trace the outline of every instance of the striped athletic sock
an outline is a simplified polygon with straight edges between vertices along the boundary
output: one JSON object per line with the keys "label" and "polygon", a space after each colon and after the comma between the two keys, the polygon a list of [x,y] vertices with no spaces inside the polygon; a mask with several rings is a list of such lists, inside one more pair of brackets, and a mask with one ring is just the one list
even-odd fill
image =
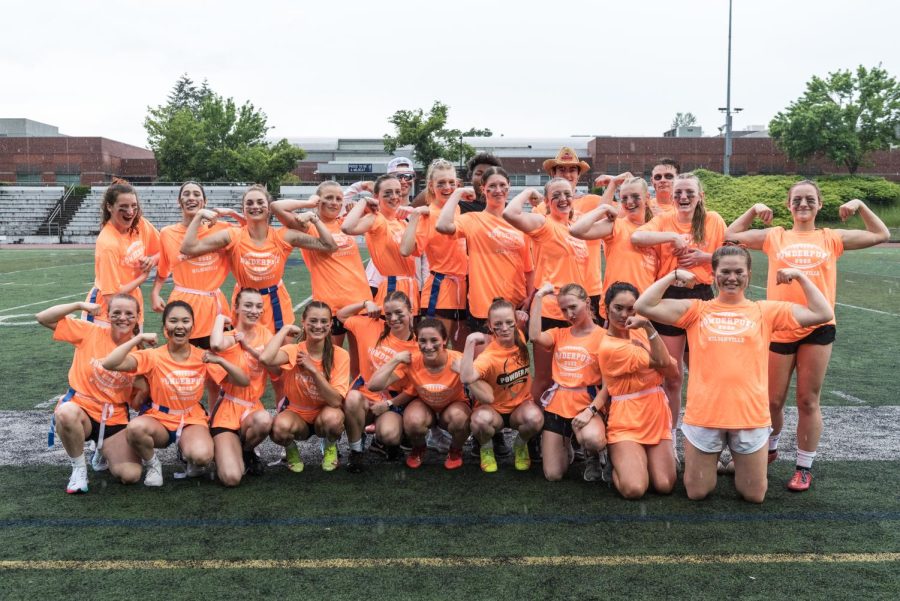
{"label": "striped athletic sock", "polygon": [[803,469],[810,470],[812,466],[816,453],[815,451],[804,451],[798,448],[797,453],[796,465],[797,469]]}

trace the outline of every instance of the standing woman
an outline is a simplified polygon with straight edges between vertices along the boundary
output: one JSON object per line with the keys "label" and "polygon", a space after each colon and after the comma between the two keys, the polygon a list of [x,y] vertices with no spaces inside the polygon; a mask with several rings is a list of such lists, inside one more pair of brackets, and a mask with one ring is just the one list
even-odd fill
{"label": "standing woman", "polygon": [[[95,254],[95,282],[85,302],[98,304],[105,308],[96,314],[108,314],[107,306],[110,298],[116,294],[130,294],[138,303],[138,324],[143,324],[143,298],[139,288],[159,261],[159,233],[153,225],[143,217],[136,191],[127,181],[114,178],[112,184],[107,188],[101,203],[101,229],[96,241]],[[88,321],[95,321],[95,315],[86,313],[82,316]]]}
{"label": "standing woman", "polygon": [[[793,185],[788,194],[788,206],[794,223],[789,231],[779,227],[747,231],[757,215],[766,223],[772,222],[772,210],[762,204],[756,204],[730,226],[726,234],[729,240],[736,240],[749,248],[765,251],[769,262],[767,300],[802,301],[802,288],[798,285],[778,286],[777,270],[788,267],[800,269],[828,299],[833,309],[836,297],[837,259],[846,251],[866,248],[889,240],[889,229],[861,200],[855,199],[843,204],[838,211],[842,221],[859,212],[867,230],[831,229],[816,229],[815,218],[822,205],[821,191],[813,181],[803,180]],[[836,333],[835,320],[823,325],[773,334],[769,357],[769,399],[773,428],[768,445],[770,462],[777,458],[777,447],[783,424],[783,411],[792,374],[797,370],[796,397],[798,411],[796,471],[787,486],[792,491],[806,491],[812,482],[811,469],[823,427],[820,405],[820,393],[829,362]]]}
{"label": "standing woman", "polygon": [[376,304],[382,305],[387,294],[397,289],[403,292],[412,300],[414,313],[418,313],[419,290],[416,275],[415,259],[403,256],[400,251],[401,240],[407,224],[401,219],[397,209],[401,206],[403,199],[399,180],[394,175],[381,175],[374,183],[374,200],[363,198],[358,201],[346,216],[341,228],[342,232],[350,236],[365,235],[367,248],[375,266],[385,279],[380,283],[375,300]]}
{"label": "standing woman", "polygon": [[612,481],[619,493],[627,499],[640,499],[650,486],[659,494],[670,494],[677,479],[671,432],[672,416],[662,385],[664,373],[677,369],[661,338],[650,321],[634,314],[634,306],[640,292],[633,284],[616,281],[606,289],[604,301],[608,322],[607,335],[602,338],[598,357],[603,369],[605,396],[610,399],[607,423],[608,451],[613,468]]}
{"label": "standing woman", "polygon": [[450,236],[439,233],[435,228],[442,209],[456,189],[458,182],[454,165],[443,159],[436,159],[429,165],[426,176],[426,205],[412,210],[400,247],[400,252],[404,257],[425,255],[430,269],[422,290],[420,305],[420,315],[439,319],[451,335],[451,342],[454,349],[462,348],[468,334],[466,308],[467,289],[466,282],[467,264],[465,239],[457,235]]}
{"label": "standing woman", "polygon": [[[586,283],[585,270],[588,266],[589,250],[586,242],[570,235],[568,230],[573,214],[574,193],[569,181],[556,176],[545,185],[544,200],[550,211],[546,216],[535,212],[527,213],[523,211],[523,205],[527,200],[536,201],[542,197],[534,189],[526,188],[513,199],[503,212],[504,219],[531,238],[534,245],[535,281],[550,283],[557,292],[566,284],[574,283],[584,288]],[[551,385],[551,347],[536,345],[534,349],[535,376],[533,386],[533,396],[539,398]],[[542,311],[538,316],[540,320],[537,326],[541,331],[553,328],[565,328],[569,325],[554,295],[545,303],[541,304]]]}
{"label": "standing woman", "polygon": [[[515,469],[522,471],[528,470],[532,464],[527,443],[542,430],[544,421],[542,411],[533,400],[530,379],[530,356],[527,345],[518,327],[514,305],[505,299],[495,299],[488,312],[488,323],[492,340],[479,331],[468,335],[462,358],[461,381],[469,387],[470,396],[478,403],[471,416],[471,431],[480,446],[480,465],[483,472],[491,473],[498,470],[492,437],[506,427],[517,431],[513,447]],[[481,352],[475,359],[475,347],[486,345]]]}
{"label": "standing woman", "polygon": [[[216,315],[227,315],[229,311],[228,301],[220,289],[230,270],[228,254],[224,249],[193,257],[181,255],[181,247],[188,228],[198,212],[206,207],[207,201],[204,188],[198,182],[184,182],[179,190],[178,201],[182,211],[182,222],[164,227],[160,233],[160,259],[151,295],[153,312],[161,312],[166,305],[160,295],[161,288],[171,272],[174,286],[168,301],[182,300],[191,305],[196,319],[190,343],[202,349],[210,349],[209,339]],[[218,232],[230,229],[227,223],[209,222],[200,224],[197,232],[198,238],[203,239]],[[244,223],[244,219],[231,209],[212,209],[217,216],[229,215]]]}
{"label": "standing woman", "polygon": [[231,268],[237,282],[232,298],[243,288],[255,288],[262,294],[266,306],[259,323],[273,331],[279,331],[283,325],[293,323],[294,319],[292,301],[282,280],[287,259],[293,248],[307,248],[333,252],[337,247],[329,231],[320,223],[316,214],[310,213],[308,218],[319,233],[318,238],[287,228],[274,228],[269,225],[271,196],[265,186],[255,185],[248,188],[242,198],[243,215],[247,223],[240,228],[230,228],[210,234],[203,238],[198,235],[203,220],[214,220],[219,216],[216,212],[206,209],[198,210],[186,231],[180,251],[190,258],[225,249],[230,259]]}
{"label": "standing woman", "polygon": [[[713,276],[711,264],[712,253],[724,243],[725,233],[725,222],[718,213],[706,210],[704,193],[699,179],[692,172],[675,176],[673,196],[676,210],[661,213],[635,231],[631,236],[633,246],[655,250],[659,260],[657,267],[657,278],[670,273],[676,268],[691,272],[694,276],[694,287],[677,286],[665,289],[665,298],[711,300],[714,296],[712,288]],[[673,442],[680,412],[683,381],[683,363],[686,337],[684,329],[663,323],[654,323],[655,327],[662,337],[671,356],[676,360],[678,369],[666,378],[664,385],[672,414],[673,422]]]}
{"label": "standing woman", "polygon": [[457,188],[440,211],[435,228],[437,232],[451,237],[458,236],[465,238],[468,257],[468,286],[469,330],[487,332],[488,311],[493,299],[504,298],[520,309],[526,308],[533,289],[533,266],[530,239],[504,221],[503,214],[509,191],[509,177],[501,167],[489,167],[482,174],[482,190],[486,203],[485,210],[458,214],[460,201],[476,202],[476,194],[473,188]]}
{"label": "standing woman", "polygon": [[459,469],[463,465],[462,448],[470,433],[469,426],[470,409],[459,375],[462,353],[447,349],[448,334],[442,322],[436,319],[426,317],[416,324],[418,351],[411,354],[405,351],[395,354],[393,358],[374,373],[369,383],[370,390],[378,392],[404,379],[409,379],[404,392],[417,397],[406,405],[403,415],[404,430],[413,446],[405,461],[409,468],[416,469],[421,466],[426,449],[426,434],[435,424],[451,433],[452,440],[444,464],[445,470]]}
{"label": "standing woman", "polygon": [[146,333],[137,335],[117,347],[103,359],[102,365],[105,370],[127,372],[146,376],[149,383],[151,404],[143,413],[129,423],[126,432],[128,442],[147,468],[144,483],[147,487],[163,485],[162,467],[154,449],[176,444],[187,462],[189,476],[213,460],[213,443],[208,427],[206,413],[201,405],[206,379],[212,379],[221,384],[225,380],[240,386],[248,386],[250,381],[243,371],[222,357],[201,350],[189,343],[194,320],[192,308],[184,301],[176,300],[166,305],[162,317],[164,331],[167,341],[165,346],[132,352],[135,347],[144,343],[156,344],[156,334]]}
{"label": "standing woman", "polygon": [[[606,447],[606,433],[602,417],[598,417],[600,406],[597,400],[601,382],[601,367],[598,361],[599,344],[606,333],[592,319],[589,297],[583,286],[572,283],[563,285],[558,294],[558,305],[570,326],[563,328],[554,327],[541,331],[542,298],[553,293],[555,287],[548,281],[536,292],[532,301],[528,336],[535,347],[541,347],[552,359],[552,387],[540,398],[544,409],[544,423],[541,441],[543,470],[546,480],[559,481],[570,466],[570,438],[574,435],[586,454],[586,461],[597,461],[598,454]],[[586,479],[595,479],[591,473],[593,466],[587,464],[585,474]]]}
{"label": "standing woman", "polygon": [[38,323],[54,331],[53,339],[71,343],[76,349],[68,375],[69,391],[61,399],[54,412],[55,425],[72,465],[72,473],[65,491],[70,494],[88,492],[88,478],[84,452],[84,442],[92,439],[97,445],[96,453],[101,453],[109,463],[110,472],[126,485],[137,482],[141,475],[140,459],[128,445],[124,431],[129,421],[129,401],[141,402],[132,387],[134,378],[129,375],[108,371],[97,364],[98,359],[107,355],[120,344],[131,338],[138,329],[139,308],[136,300],[128,294],[115,294],[108,302],[108,327],[66,317],[71,313],[79,310],[95,316],[102,308],[99,304],[79,302],[53,306],[35,315]]}
{"label": "standing woman", "polygon": [[[271,437],[275,443],[285,447],[288,466],[291,471],[298,473],[305,469],[295,440],[305,440],[315,433],[323,442],[322,470],[331,472],[339,466],[337,442],[344,430],[344,416],[342,406],[349,388],[349,355],[344,349],[333,345],[330,334],[332,319],[331,307],[321,301],[315,300],[307,304],[301,316],[301,326],[285,325],[268,343],[260,356],[260,361],[269,368],[281,368],[285,395],[280,404],[280,412],[273,423]],[[284,339],[300,335],[298,342],[286,344]]]}
{"label": "standing woman", "polygon": [[689,286],[695,282],[696,274],[677,268],[646,290],[635,303],[635,311],[655,321],[686,329],[693,358],[682,430],[685,437],[685,460],[684,483],[689,499],[704,499],[716,486],[718,456],[728,445],[734,461],[736,490],[746,501],[762,503],[767,489],[767,444],[771,421],[768,404],[768,346],[774,331],[790,331],[827,322],[834,316],[827,299],[800,269],[780,269],[776,275],[777,284],[786,285],[798,281],[808,305],[779,301],[750,301],[744,296],[751,277],[751,258],[748,250],[735,246],[725,246],[714,252],[712,263],[718,295],[712,300],[663,298],[665,289],[678,281]]}
{"label": "standing woman", "polygon": [[215,405],[211,407],[210,432],[213,439],[217,477],[226,486],[238,486],[246,470],[255,475],[262,475],[264,466],[255,452],[256,447],[270,434],[273,419],[260,401],[265,389],[267,377],[275,380],[280,374],[280,370],[275,368],[268,370],[259,361],[260,354],[273,335],[269,330],[258,323],[264,309],[264,301],[256,289],[241,289],[236,297],[234,312],[236,316],[233,330],[226,334],[225,327],[232,320],[223,314],[216,316],[210,340],[211,350],[227,358],[246,372],[251,383],[243,388],[226,382],[222,387]]}

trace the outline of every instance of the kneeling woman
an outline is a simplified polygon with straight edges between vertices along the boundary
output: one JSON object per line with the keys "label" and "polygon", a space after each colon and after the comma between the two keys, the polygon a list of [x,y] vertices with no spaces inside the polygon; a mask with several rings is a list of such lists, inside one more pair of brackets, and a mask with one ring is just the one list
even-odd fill
{"label": "kneeling woman", "polygon": [[606,289],[604,303],[609,324],[600,346],[599,361],[603,368],[605,395],[610,398],[607,426],[608,451],[613,468],[613,482],[620,494],[627,499],[637,499],[643,496],[651,484],[657,493],[670,494],[677,479],[671,432],[672,417],[662,382],[668,371],[677,369],[662,339],[648,319],[634,315],[634,305],[639,295],[638,289],[630,283],[614,282]]}
{"label": "kneeling woman", "polygon": [[[285,447],[288,466],[292,472],[301,472],[304,466],[295,440],[306,440],[314,433],[324,441],[322,469],[331,472],[339,466],[337,442],[344,430],[344,416],[342,406],[349,388],[349,354],[343,348],[335,347],[331,339],[332,311],[326,303],[313,300],[305,308],[301,317],[301,326],[289,325],[283,327],[268,343],[260,356],[260,361],[268,367],[278,367],[283,370],[284,399],[280,403],[280,412],[274,420],[271,437],[275,443]],[[300,336],[297,344],[284,344],[288,336]]]}
{"label": "kneeling woman", "polygon": [[827,299],[800,269],[780,269],[776,275],[779,286],[798,281],[807,301],[807,306],[783,301],[750,301],[744,296],[751,274],[751,257],[747,250],[735,246],[725,246],[713,252],[712,265],[718,295],[713,300],[663,299],[663,293],[676,281],[692,286],[696,276],[683,269],[674,270],[647,289],[634,305],[637,312],[655,321],[685,329],[693,357],[682,429],[685,436],[685,464],[684,481],[689,499],[704,499],[716,487],[718,455],[727,445],[731,450],[735,466],[735,484],[738,492],[747,502],[762,503],[767,489],[767,446],[771,423],[768,400],[768,348],[773,332],[794,330],[827,322],[834,316]]}
{"label": "kneeling woman", "polygon": [[184,301],[177,300],[166,304],[163,313],[163,327],[167,342],[165,346],[132,352],[134,348],[143,343],[156,344],[156,334],[146,333],[135,336],[112,351],[102,362],[103,369],[145,375],[149,383],[151,403],[140,416],[130,422],[126,430],[127,440],[147,468],[144,484],[148,486],[161,486],[163,482],[162,467],[154,449],[176,444],[187,462],[189,476],[197,469],[207,465],[213,460],[213,443],[208,426],[206,413],[201,404],[207,378],[220,384],[225,381],[238,386],[247,386],[251,382],[245,373],[226,359],[193,346],[189,343],[194,317],[191,307]]}
{"label": "kneeling woman", "polygon": [[[48,308],[35,316],[38,323],[54,331],[53,339],[71,343],[76,349],[68,375],[69,389],[54,411],[55,425],[72,465],[72,473],[65,492],[71,494],[88,492],[88,478],[84,452],[84,443],[91,439],[97,444],[96,459],[103,457],[108,461],[111,473],[125,484],[138,482],[142,472],[140,460],[127,443],[124,432],[129,420],[129,403],[138,393],[132,389],[134,378],[129,375],[110,372],[96,365],[97,359],[104,357],[120,344],[131,338],[138,329],[140,309],[135,298],[127,294],[116,294],[109,299],[107,320],[110,326],[105,327],[83,320],[68,318],[68,314],[80,310],[96,317],[103,308],[100,304],[81,302],[63,304]],[[52,446],[53,430],[49,439]]]}
{"label": "kneeling woman", "polygon": [[268,370],[259,362],[259,355],[274,335],[258,321],[264,310],[264,301],[259,291],[251,288],[240,289],[236,297],[235,308],[236,319],[233,331],[225,333],[224,328],[231,320],[223,315],[216,316],[210,338],[211,349],[230,360],[248,374],[250,385],[245,387],[236,386],[228,383],[224,384],[210,416],[210,429],[214,441],[217,478],[226,486],[237,486],[246,471],[259,476],[265,468],[254,450],[269,434],[273,419],[260,401],[265,390],[267,376],[277,378],[282,371],[276,367]]}
{"label": "kneeling woman", "polygon": [[462,448],[469,435],[469,420],[470,410],[459,375],[462,353],[447,349],[448,333],[442,322],[434,318],[424,318],[416,326],[416,333],[419,350],[411,354],[405,351],[398,353],[372,376],[368,386],[370,390],[377,392],[404,378],[409,379],[405,392],[417,397],[406,405],[403,415],[404,430],[413,447],[406,459],[407,466],[414,469],[421,466],[426,448],[425,436],[430,427],[436,424],[450,433],[453,439],[444,464],[445,469],[452,470],[463,466]]}
{"label": "kneeling woman", "polygon": [[[468,335],[462,359],[461,379],[469,388],[470,394],[478,404],[471,414],[471,431],[480,446],[481,469],[489,473],[497,471],[497,462],[494,455],[492,437],[504,428],[511,428],[518,431],[513,445],[515,469],[522,471],[530,469],[531,463],[527,442],[542,430],[544,421],[542,412],[533,399],[531,391],[530,356],[527,345],[519,329],[513,304],[504,299],[495,299],[488,310],[487,321],[493,340],[478,332]],[[488,343],[478,357],[474,358],[476,347]]]}
{"label": "kneeling woman", "polygon": [[[601,379],[601,370],[598,358],[599,345],[605,333],[592,319],[589,296],[583,287],[573,283],[562,286],[557,298],[559,309],[572,327],[541,330],[542,297],[553,293],[553,284],[546,283],[536,292],[532,301],[529,325],[529,335],[533,344],[552,354],[552,387],[540,398],[544,409],[544,423],[541,441],[542,449],[542,462],[545,478],[551,481],[561,480],[570,465],[570,440],[573,435],[585,451],[587,461],[598,461],[598,454],[606,447],[606,433],[602,418],[598,417],[597,396]],[[591,466],[587,465],[586,474]]]}

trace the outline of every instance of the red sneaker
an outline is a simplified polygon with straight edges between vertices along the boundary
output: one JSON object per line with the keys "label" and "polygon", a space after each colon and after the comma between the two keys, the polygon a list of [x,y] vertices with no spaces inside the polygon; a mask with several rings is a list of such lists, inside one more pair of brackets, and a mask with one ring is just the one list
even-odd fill
{"label": "red sneaker", "polygon": [[444,464],[445,469],[450,470],[454,470],[460,468],[463,464],[462,449],[458,449],[451,447],[449,450],[446,458]]}
{"label": "red sneaker", "polygon": [[775,450],[769,450],[768,453],[767,463],[770,464],[776,460],[778,456],[778,452],[776,448]]}
{"label": "red sneaker", "polygon": [[412,469],[417,469],[423,464],[423,457],[427,447],[423,446],[418,447],[413,447],[408,454],[406,458],[406,466]]}
{"label": "red sneaker", "polygon": [[793,476],[787,484],[787,489],[794,492],[802,492],[807,490],[810,488],[812,479],[811,471],[806,469],[797,469]]}

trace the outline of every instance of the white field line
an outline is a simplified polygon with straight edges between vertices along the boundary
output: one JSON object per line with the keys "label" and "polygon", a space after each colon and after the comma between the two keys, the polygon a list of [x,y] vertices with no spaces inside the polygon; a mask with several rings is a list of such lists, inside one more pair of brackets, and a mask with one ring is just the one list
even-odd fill
{"label": "white field line", "polygon": [[[29,313],[23,314],[4,315],[0,316],[0,326],[10,327],[19,326],[28,326],[36,324],[38,323],[34,319],[34,314]],[[31,318],[27,321],[14,321],[8,324],[7,321],[23,318]]]}
{"label": "white field line", "polygon": [[[900,317],[900,314],[897,314],[879,310],[863,307],[848,304],[839,302],[834,303],[838,306],[859,310],[871,312],[884,315],[896,317]],[[766,290],[766,287],[751,284],[751,287],[763,290]]]}
{"label": "white field line", "polygon": [[293,307],[293,311],[295,312],[302,308],[312,300],[312,296],[310,296],[305,299]]}
{"label": "white field line", "polygon": [[831,394],[840,398],[854,403],[863,404],[867,403],[864,400],[857,397],[838,390],[831,390]]}
{"label": "white field line", "polygon": [[0,276],[5,276],[5,275],[28,272],[43,270],[54,269],[64,267],[71,267],[85,265],[90,265],[95,263],[91,261],[82,263],[70,264],[51,266],[13,271],[0,273]]}
{"label": "white field line", "polygon": [[8,308],[0,309],[0,313],[3,313],[19,309],[37,305],[45,305],[50,302],[77,297],[86,297],[89,291],[85,291],[85,292],[68,295],[52,299],[49,299],[36,302]]}

